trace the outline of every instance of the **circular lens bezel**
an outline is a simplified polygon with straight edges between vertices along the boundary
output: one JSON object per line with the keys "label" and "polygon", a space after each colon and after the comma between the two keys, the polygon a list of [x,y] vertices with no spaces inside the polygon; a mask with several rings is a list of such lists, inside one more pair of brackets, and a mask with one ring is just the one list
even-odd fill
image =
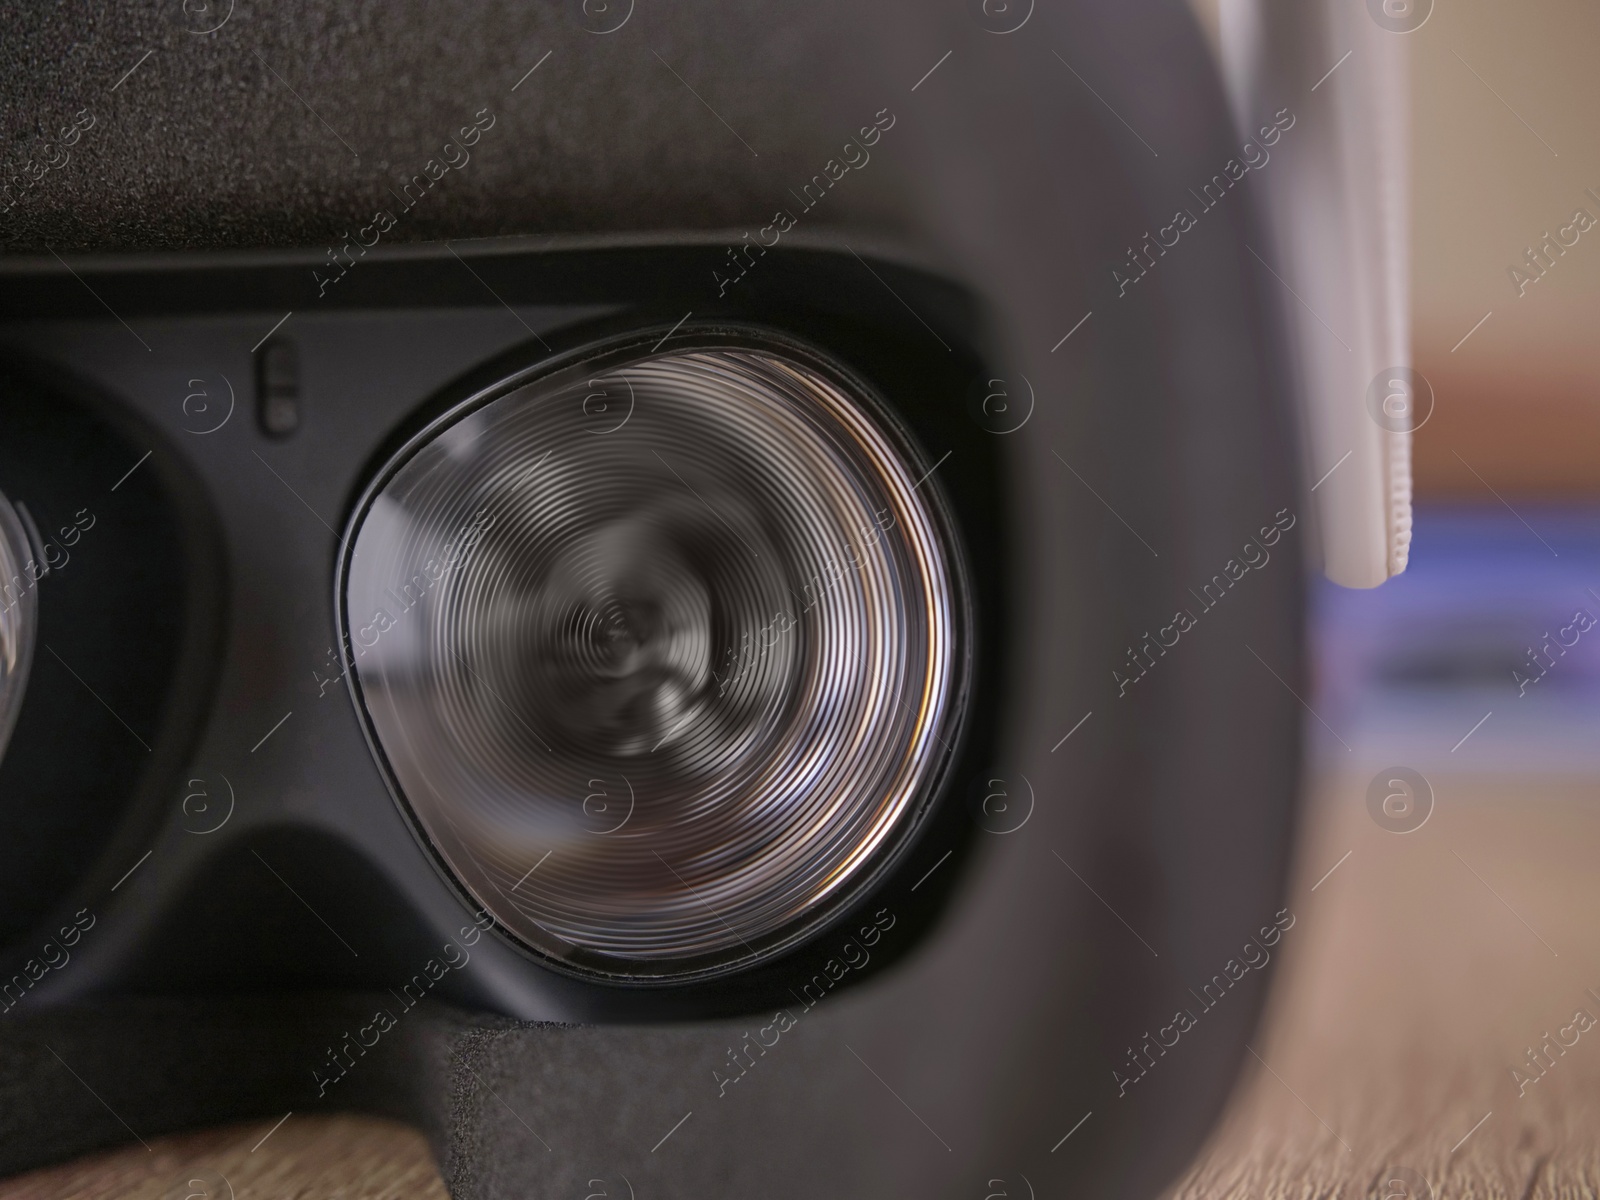
{"label": "circular lens bezel", "polygon": [[[549,354],[459,398],[447,399],[398,447],[381,456],[347,519],[334,573],[334,611],[344,675],[365,739],[394,802],[444,882],[469,909],[489,918],[498,938],[541,966],[590,981],[626,986],[682,985],[745,971],[799,948],[839,923],[895,871],[927,822],[927,815],[948,788],[969,727],[968,704],[974,687],[976,618],[967,556],[953,512],[941,486],[931,474],[917,487],[940,541],[949,577],[952,642],[947,724],[938,734],[950,750],[931,765],[904,811],[877,848],[840,889],[820,898],[800,917],[768,933],[743,942],[744,949],[653,961],[615,956],[568,943],[552,934],[549,944],[533,941],[508,926],[483,902],[433,838],[411,804],[380,741],[359,682],[351,646],[347,583],[356,537],[372,505],[391,480],[421,450],[470,414],[510,393],[577,367],[597,376],[654,356],[672,326],[665,323],[591,340]],[[718,349],[742,349],[761,353],[805,367],[839,390],[878,429],[908,467],[921,473],[934,465],[899,414],[867,380],[812,343],[758,325],[729,322],[708,322],[677,327],[669,354]]]}

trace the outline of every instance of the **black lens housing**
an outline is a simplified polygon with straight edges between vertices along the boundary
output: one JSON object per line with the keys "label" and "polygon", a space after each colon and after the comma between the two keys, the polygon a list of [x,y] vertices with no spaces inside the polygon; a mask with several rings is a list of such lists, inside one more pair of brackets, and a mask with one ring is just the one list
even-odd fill
{"label": "black lens housing", "polygon": [[[747,1012],[778,1001],[835,964],[839,946],[891,903],[898,931],[840,986],[856,986],[911,952],[948,903],[976,837],[960,791],[993,757],[1001,711],[1007,527],[999,441],[971,423],[964,397],[983,372],[982,317],[970,294],[891,250],[872,255],[873,269],[894,289],[861,287],[861,262],[826,246],[773,250],[753,285],[708,310],[700,283],[723,255],[720,244],[536,246],[504,242],[457,246],[472,272],[443,249],[409,250],[364,262],[327,303],[296,293],[310,275],[310,256],[272,254],[79,266],[79,274],[130,319],[166,321],[178,348],[160,378],[129,371],[147,351],[93,324],[78,281],[47,270],[28,280],[29,308],[4,312],[3,354],[69,390],[106,391],[194,481],[187,500],[197,527],[215,527],[221,549],[208,595],[238,597],[235,608],[211,605],[225,641],[186,690],[175,737],[193,749],[128,796],[112,820],[114,850],[48,898],[53,915],[99,905],[109,933],[104,956],[87,946],[58,985],[60,995],[392,986],[439,946],[474,926],[475,911],[395,805],[343,688],[319,687],[342,636],[332,606],[344,530],[382,469],[434,421],[562,364],[635,355],[674,331],[672,344],[761,345],[811,364],[880,410],[878,419],[930,466],[950,448],[961,448],[936,471],[937,509],[964,577],[959,739],[908,823],[872,861],[859,886],[777,941],[756,964],[633,981],[557,963],[496,929],[475,940],[471,965],[440,982],[439,997],[524,1018],[655,1021]],[[300,428],[268,437],[250,421],[254,347],[282,312],[295,310],[266,346],[294,345],[300,364]],[[188,379],[226,377],[240,394],[231,422],[203,434],[182,406]],[[238,797],[229,823],[203,836],[184,824],[194,779]],[[485,286],[538,321],[536,335],[487,296]],[[119,880],[147,849],[152,857],[122,884]]]}

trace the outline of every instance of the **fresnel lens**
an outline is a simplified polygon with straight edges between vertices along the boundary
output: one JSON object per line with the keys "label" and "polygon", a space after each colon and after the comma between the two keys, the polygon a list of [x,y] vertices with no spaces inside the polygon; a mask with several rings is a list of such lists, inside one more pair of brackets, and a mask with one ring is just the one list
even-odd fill
{"label": "fresnel lens", "polygon": [[30,670],[37,620],[37,602],[35,588],[40,572],[21,518],[4,495],[0,493],[0,754],[2,758],[19,713]]}
{"label": "fresnel lens", "polygon": [[879,871],[919,820],[954,745],[969,653],[961,570],[935,491],[892,422],[800,353],[710,342],[701,348],[579,365],[528,383],[435,424],[387,467],[357,511],[342,574],[342,618],[353,688],[398,795],[453,878],[518,940],[577,970],[642,981],[722,971],[788,946]]}

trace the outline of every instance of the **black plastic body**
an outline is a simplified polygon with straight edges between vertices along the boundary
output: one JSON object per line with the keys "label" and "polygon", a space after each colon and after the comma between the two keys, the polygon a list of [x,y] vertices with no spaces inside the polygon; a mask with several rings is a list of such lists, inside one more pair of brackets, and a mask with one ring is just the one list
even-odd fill
{"label": "black plastic body", "polygon": [[[0,1171],[196,1125],[347,1107],[405,1117],[427,1130],[454,1196],[966,1196],[1079,1194],[1147,1200],[1189,1162],[1235,1083],[1269,975],[1255,972],[1124,1095],[1112,1073],[1282,905],[1299,769],[1300,709],[1247,646],[1302,695],[1300,528],[1124,692],[1112,673],[1281,509],[1303,511],[1279,281],[1262,269],[1251,174],[1132,287],[1113,272],[1240,149],[1213,57],[1182,0],[1064,0],[1038,5],[642,2],[610,33],[590,28],[577,4],[356,5],[310,0],[295,6],[241,6],[213,33],[180,26],[163,6],[20,7],[0,51],[17,164],[86,105],[98,124],[1,225],[0,299],[5,356],[62,363],[79,382],[171,413],[202,356],[239,386],[262,337],[294,337],[301,353],[300,430],[260,451],[318,511],[315,517],[249,454],[203,457],[204,437],[158,421],[217,514],[226,601],[209,716],[188,760],[211,781],[242,757],[268,786],[239,789],[234,822],[251,822],[251,846],[361,952],[352,956],[247,849],[208,857],[154,797],[73,873],[84,895],[103,896],[153,846],[79,947],[0,1022]],[[900,320],[912,384],[969,401],[973,345],[1032,416],[1009,435],[954,417],[950,443],[919,429],[957,508],[962,474],[995,462],[999,540],[968,535],[975,579],[999,595],[996,749],[968,785],[1034,797],[1027,825],[1005,835],[967,822],[949,859],[895,883],[871,978],[819,1003],[763,1054],[773,1016],[660,1024],[516,1024],[503,1018],[531,970],[521,956],[473,947],[474,988],[450,971],[445,1006],[422,1004],[323,1095],[312,1073],[392,995],[344,990],[377,960],[411,973],[402,951],[458,933],[459,903],[432,879],[438,907],[417,914],[407,895],[432,869],[382,789],[354,723],[309,677],[330,651],[331,536],[356,471],[318,473],[325,442],[370,445],[383,434],[347,413],[400,410],[530,337],[494,292],[537,330],[624,313],[662,325],[719,311],[717,268],[769,241],[780,206],[800,221],[781,238],[846,265],[807,281],[770,251],[728,290],[751,320],[828,324],[802,333],[850,362],[856,317]],[[482,105],[498,122],[391,233],[321,298],[312,278]],[[525,237],[485,251],[542,252],[538,302],[462,238]],[[349,850],[348,824],[370,797],[390,806],[377,865]],[[1272,105],[1324,104],[1320,63]],[[893,239],[938,269],[903,274],[875,239]],[[357,895],[349,917],[385,916],[369,942],[349,936],[341,898]],[[455,356],[448,370],[418,367],[421,338]],[[579,1013],[579,994],[558,980],[549,1012]],[[723,1089],[732,1053],[757,1065]],[[623,252],[650,245],[659,277]]]}
{"label": "black plastic body", "polygon": [[[335,573],[355,503],[398,444],[464,399],[625,340],[643,353],[684,318],[675,281],[703,279],[722,255],[716,247],[645,247],[543,252],[489,245],[463,248],[470,270],[444,251],[362,263],[332,305],[308,296],[257,354],[291,345],[300,363],[299,427],[287,433],[251,421],[252,337],[272,324],[265,297],[311,279],[307,263],[168,271],[90,279],[114,307],[134,295],[142,328],[161,318],[158,352],[115,322],[83,320],[81,280],[32,280],[31,320],[0,332],[0,345],[68,398],[94,393],[141,425],[128,450],[157,452],[189,485],[169,497],[222,553],[169,545],[166,529],[117,550],[182,560],[181,577],[219,602],[184,627],[191,641],[209,636],[221,650],[176,685],[179,698],[149,736],[190,752],[148,756],[121,807],[101,813],[104,851],[54,899],[48,921],[17,939],[6,967],[18,972],[53,922],[86,908],[100,924],[67,977],[41,982],[31,1004],[86,995],[400,987],[446,942],[469,943],[472,962],[440,984],[436,997],[529,1020],[665,1020],[750,1011],[786,1000],[794,984],[829,969],[828,931],[869,928],[888,888],[915,880],[948,856],[956,860],[897,907],[902,954],[944,906],[974,832],[961,785],[993,757],[1000,692],[1005,520],[993,439],[950,461],[932,484],[947,498],[953,534],[974,560],[973,628],[962,639],[970,676],[960,698],[965,729],[910,837],[869,874],[872,883],[778,956],[726,977],[640,987],[573,972],[532,954],[497,928],[480,940],[472,903],[394,806],[340,676]],[[861,270],[853,257],[820,251],[775,252],[750,298],[698,313],[679,339],[771,337],[817,348],[872,387],[931,464],[972,430],[964,399],[982,367],[974,344],[980,320],[970,297],[925,272],[883,261],[874,267],[960,350],[929,358],[930,332],[893,295],[841,288],[840,273]],[[166,606],[131,603],[106,633],[142,645]],[[96,714],[98,739],[127,740],[113,713]],[[87,496],[108,484],[88,473],[71,482]],[[212,305],[224,290],[244,312],[229,316]],[[852,985],[894,960],[880,953]],[[68,756],[45,732],[43,751]],[[202,412],[198,392],[217,398]]]}

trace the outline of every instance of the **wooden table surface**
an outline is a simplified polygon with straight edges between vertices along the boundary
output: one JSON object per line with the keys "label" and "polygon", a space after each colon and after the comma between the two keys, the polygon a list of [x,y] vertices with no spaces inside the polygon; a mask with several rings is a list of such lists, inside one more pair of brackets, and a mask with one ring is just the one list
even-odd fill
{"label": "wooden table surface", "polygon": [[11,1200],[251,1200],[449,1200],[424,1135],[401,1123],[355,1115],[292,1117],[276,1128],[269,1120],[150,1140],[150,1151],[136,1144],[0,1181],[0,1197]]}
{"label": "wooden table surface", "polygon": [[[1304,834],[1291,906],[1305,923],[1304,936],[1286,946],[1266,1018],[1227,1114],[1173,1196],[1184,1200],[1427,1195],[1424,1190],[1379,1185],[1409,1169],[1428,1179],[1436,1198],[1528,1200],[1600,1195],[1600,1025],[1584,1035],[1573,1021],[1579,1008],[1600,1021],[1600,932],[1600,788],[1592,781],[1540,782],[1433,777],[1437,805],[1426,825],[1405,835],[1379,829],[1364,809],[1368,778],[1332,780],[1318,792]],[[1525,1059],[1548,1035],[1576,1043],[1566,1049],[1551,1042],[1550,1064],[1539,1077]],[[1515,1081],[1513,1067],[1534,1081]]]}
{"label": "wooden table surface", "polygon": [[[1314,790],[1289,903],[1302,927],[1285,945],[1267,1015],[1227,1113],[1170,1200],[1303,1200],[1426,1195],[1419,1178],[1442,1200],[1551,1200],[1600,1194],[1600,1025],[1585,1033],[1573,1017],[1580,1008],[1600,1020],[1600,928],[1600,787],[1586,780],[1561,783],[1435,777],[1435,812],[1422,828],[1404,835],[1381,830],[1366,814],[1366,778],[1328,779]],[[30,1173],[0,1184],[0,1199],[240,1197],[444,1200],[446,1193],[422,1135],[404,1126],[368,1117],[294,1117],[273,1131],[267,1121],[168,1138]],[[1542,1076],[1526,1061],[1550,1037]]]}

